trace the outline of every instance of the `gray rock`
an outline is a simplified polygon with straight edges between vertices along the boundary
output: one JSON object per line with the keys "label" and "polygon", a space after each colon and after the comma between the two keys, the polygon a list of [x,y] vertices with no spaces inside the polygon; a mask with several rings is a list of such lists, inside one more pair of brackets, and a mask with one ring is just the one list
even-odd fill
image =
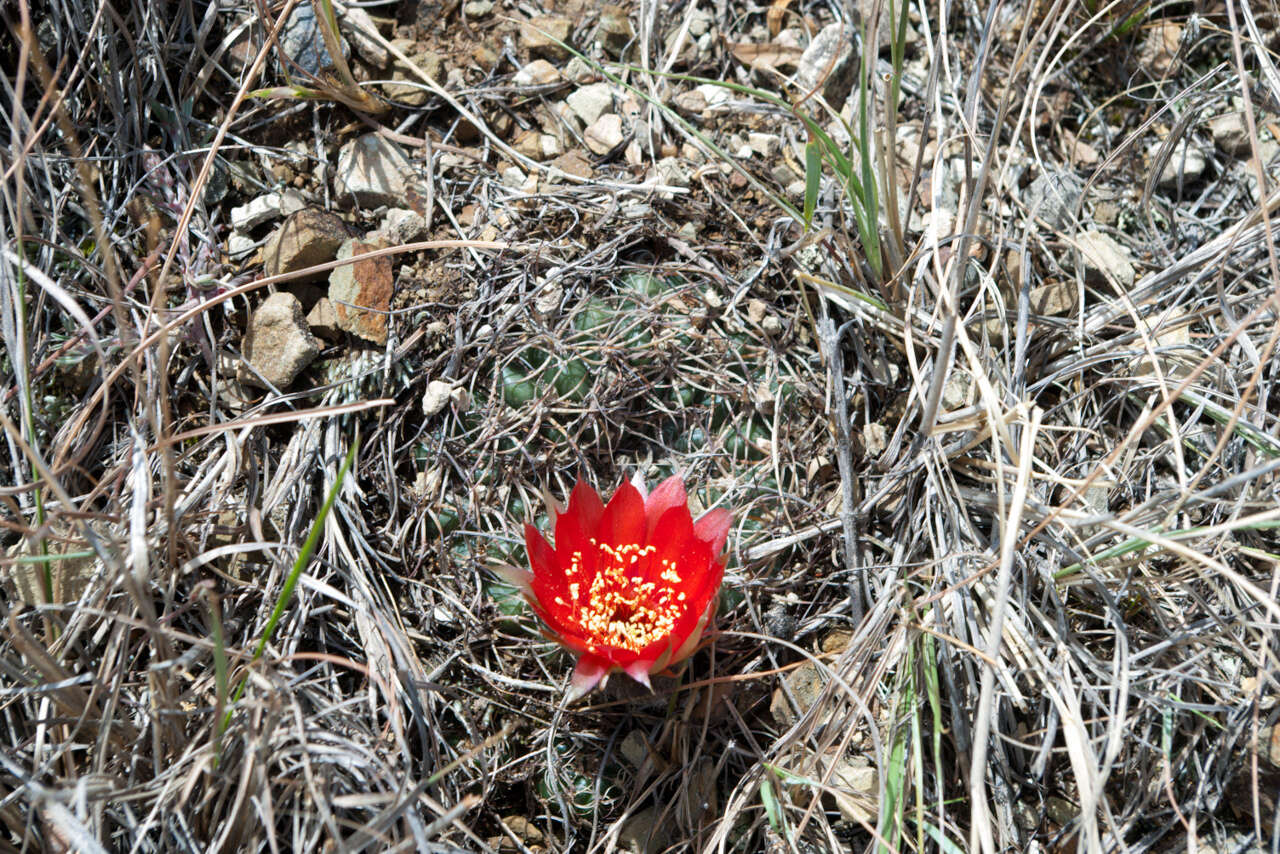
{"label": "gray rock", "polygon": [[341,337],[341,331],[333,303],[326,297],[321,297],[306,316],[307,323],[312,333],[328,341],[338,341]]}
{"label": "gray rock", "polygon": [[1232,155],[1247,155],[1250,151],[1250,143],[1243,114],[1238,111],[1235,111],[1213,117],[1209,123],[1210,132],[1217,147],[1225,153]]}
{"label": "gray rock", "polygon": [[843,23],[836,22],[826,26],[818,33],[800,58],[794,80],[797,87],[806,93],[822,84],[821,94],[833,108],[839,110],[849,95],[854,81],[856,66],[853,60],[853,45],[846,37]]}
{"label": "gray rock", "polygon": [[426,228],[425,219],[415,211],[409,209],[393,208],[387,211],[381,230],[394,245],[401,245],[415,241],[421,237]]}
{"label": "gray rock", "polygon": [[576,115],[588,126],[594,124],[603,114],[612,110],[613,106],[613,94],[609,84],[601,82],[581,87],[572,93],[566,98],[566,102]]}
{"label": "gray rock", "polygon": [[242,343],[242,354],[257,373],[242,366],[237,370],[238,379],[245,384],[266,387],[264,379],[279,390],[289,386],[296,378],[321,352],[323,346],[310,332],[299,302],[295,296],[286,292],[278,292],[267,298],[253,314]]}
{"label": "gray rock", "polygon": [[358,53],[373,66],[382,67],[388,63],[390,57],[388,52],[372,34],[377,34],[377,28],[373,19],[365,9],[357,6],[349,5],[341,14],[340,23],[344,31],[348,33]]}
{"label": "gray rock", "polygon": [[513,84],[517,86],[542,86],[559,82],[562,78],[561,72],[547,60],[537,59],[523,66],[512,78]]}
{"label": "gray rock", "polygon": [[1095,279],[1100,279],[1128,290],[1136,281],[1136,272],[1131,255],[1128,250],[1105,233],[1097,230],[1089,230],[1079,235],[1077,239],[1087,275]]}
{"label": "gray rock", "polygon": [[1072,219],[1083,192],[1083,187],[1078,178],[1068,172],[1050,171],[1037,176],[1027,190],[1026,204],[1032,215],[1042,219],[1055,229],[1063,229]]}
{"label": "gray rock", "polygon": [[1184,138],[1175,144],[1171,155],[1162,167],[1158,180],[1160,187],[1172,188],[1193,183],[1202,177],[1207,166],[1207,159],[1203,151],[1190,138]]}
{"label": "gray rock", "polygon": [[591,151],[601,156],[611,151],[624,140],[621,118],[617,115],[611,113],[600,116],[584,133],[584,142]]}
{"label": "gray rock", "polygon": [[262,195],[242,206],[231,208],[231,222],[234,230],[242,234],[247,234],[258,226],[277,218],[285,216],[303,208],[306,204],[300,193],[295,190],[287,190],[280,193],[275,192]]}
{"label": "gray rock", "polygon": [[340,202],[370,208],[384,205],[400,207],[404,205],[407,188],[415,179],[410,159],[397,144],[371,132],[349,142],[340,149],[334,177],[334,190]]}
{"label": "gray rock", "polygon": [[[326,46],[313,6],[309,2],[296,6],[281,32],[280,44],[284,53],[305,72],[315,75],[319,74],[321,70],[334,64]],[[346,41],[339,36],[339,42],[344,58],[349,57],[350,48]]]}

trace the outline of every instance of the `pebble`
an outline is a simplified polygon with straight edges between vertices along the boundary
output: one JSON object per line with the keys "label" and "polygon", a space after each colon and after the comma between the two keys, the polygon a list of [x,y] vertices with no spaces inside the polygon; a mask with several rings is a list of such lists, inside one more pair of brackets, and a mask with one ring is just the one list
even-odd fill
{"label": "pebble", "polygon": [[621,118],[615,114],[606,114],[599,117],[584,133],[584,140],[588,148],[594,153],[601,155],[607,154],[620,144],[624,140]]}
{"label": "pebble", "polygon": [[404,202],[409,184],[413,179],[412,165],[408,157],[397,144],[375,133],[370,133],[350,141],[340,149],[334,177],[334,189],[339,201],[346,204],[354,203],[364,208],[374,208],[382,205],[401,206]]}
{"label": "pebble", "polygon": [[242,342],[242,352],[245,359],[258,373],[240,365],[236,373],[241,383],[266,388],[263,379],[279,390],[286,388],[321,353],[322,345],[311,333],[302,312],[301,304],[295,296],[286,292],[278,292],[268,297],[254,312]]}
{"label": "pebble", "polygon": [[566,102],[576,115],[588,126],[592,125],[605,113],[613,109],[613,93],[609,84],[601,82],[580,87],[566,98]]}

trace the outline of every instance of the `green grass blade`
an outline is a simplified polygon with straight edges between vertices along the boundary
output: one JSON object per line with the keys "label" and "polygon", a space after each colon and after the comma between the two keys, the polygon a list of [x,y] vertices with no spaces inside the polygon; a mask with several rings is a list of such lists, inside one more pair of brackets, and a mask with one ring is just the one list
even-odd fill
{"label": "green grass blade", "polygon": [[821,150],[817,142],[811,140],[806,144],[805,153],[805,190],[803,216],[805,229],[810,230],[821,182],[822,161]]}

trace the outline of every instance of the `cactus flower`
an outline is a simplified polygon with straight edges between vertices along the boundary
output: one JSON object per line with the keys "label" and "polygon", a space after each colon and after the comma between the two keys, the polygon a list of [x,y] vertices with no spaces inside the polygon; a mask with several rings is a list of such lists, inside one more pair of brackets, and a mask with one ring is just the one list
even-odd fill
{"label": "cactus flower", "polygon": [[692,655],[712,617],[725,566],[722,553],[730,527],[730,513],[714,508],[693,521],[683,480],[678,475],[667,479],[649,493],[638,474],[631,482],[623,482],[606,505],[592,487],[579,480],[571,494],[567,509],[555,508],[554,548],[533,525],[525,524],[525,538],[531,572],[515,571],[509,575],[545,626],[547,636],[579,655],[568,699],[583,696],[614,671],[620,670],[647,687],[651,676]]}

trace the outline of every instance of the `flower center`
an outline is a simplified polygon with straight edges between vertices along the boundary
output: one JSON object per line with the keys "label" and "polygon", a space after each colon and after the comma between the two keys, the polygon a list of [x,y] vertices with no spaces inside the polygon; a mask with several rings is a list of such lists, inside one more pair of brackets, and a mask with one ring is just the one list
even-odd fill
{"label": "flower center", "polygon": [[656,546],[632,544],[615,547],[591,537],[590,545],[597,550],[597,573],[590,580],[582,578],[582,553],[574,553],[566,571],[570,600],[570,613],[592,642],[591,651],[596,652],[598,644],[638,652],[670,634],[677,620],[686,610],[686,594],[673,588],[682,581],[673,560],[665,560],[657,580],[645,581],[638,565],[641,559],[655,552]]}

